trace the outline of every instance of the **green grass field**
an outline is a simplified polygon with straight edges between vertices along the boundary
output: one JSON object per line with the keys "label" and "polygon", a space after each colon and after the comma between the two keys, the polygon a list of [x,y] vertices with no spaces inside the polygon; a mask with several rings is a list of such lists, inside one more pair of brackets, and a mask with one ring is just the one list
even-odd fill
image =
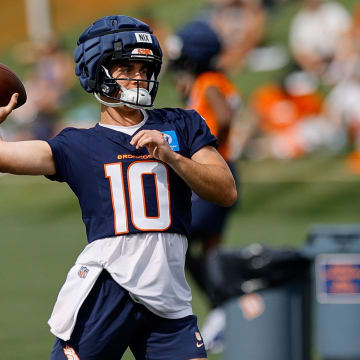
{"label": "green grass field", "polygon": [[[86,245],[85,234],[77,201],[66,185],[51,182],[41,177],[22,177],[8,175],[0,177],[0,218],[1,230],[0,253],[1,292],[0,301],[0,337],[1,359],[12,360],[47,359],[53,341],[47,323],[54,302],[68,270],[81,250]],[[349,173],[342,159],[314,159],[294,162],[282,162],[272,161],[252,163],[244,162],[239,164],[243,173],[242,196],[242,204],[232,215],[228,225],[226,244],[230,246],[243,246],[250,243],[257,242],[272,246],[291,246],[298,248],[304,244],[310,225],[315,223],[332,224],[355,223],[359,222],[360,201],[357,200],[360,194],[358,177]],[[193,285],[193,310],[199,315],[200,325],[206,314],[208,303]],[[129,360],[134,358],[128,353],[123,359]],[[219,356],[209,356],[211,360],[221,359]]]}

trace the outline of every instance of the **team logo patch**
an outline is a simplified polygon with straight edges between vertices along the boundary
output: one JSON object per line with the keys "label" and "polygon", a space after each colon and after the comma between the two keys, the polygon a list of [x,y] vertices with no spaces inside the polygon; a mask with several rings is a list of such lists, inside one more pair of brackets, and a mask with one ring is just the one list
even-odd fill
{"label": "team logo patch", "polygon": [[148,33],[135,33],[135,35],[137,42],[148,43],[152,43],[152,39],[150,34]]}
{"label": "team logo patch", "polygon": [[173,151],[180,151],[180,149],[178,139],[175,131],[173,130],[169,130],[171,131],[164,131],[162,132],[165,139],[168,143],[170,147]]}
{"label": "team logo patch", "polygon": [[153,55],[153,54],[152,50],[143,48],[137,48],[132,51],[132,55],[141,56],[146,56]]}
{"label": "team logo patch", "polygon": [[81,278],[86,278],[87,274],[88,274],[89,270],[86,266],[81,266],[80,270],[78,272],[78,276]]}
{"label": "team logo patch", "polygon": [[65,355],[67,359],[68,360],[80,360],[79,356],[78,356],[73,348],[67,345],[63,349]]}

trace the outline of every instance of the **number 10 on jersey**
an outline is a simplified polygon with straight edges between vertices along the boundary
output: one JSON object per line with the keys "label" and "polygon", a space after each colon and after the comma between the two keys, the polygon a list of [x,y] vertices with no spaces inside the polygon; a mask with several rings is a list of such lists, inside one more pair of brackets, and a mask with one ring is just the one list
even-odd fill
{"label": "number 10 on jersey", "polygon": [[[115,163],[105,164],[105,177],[109,180],[114,216],[114,224],[115,234],[124,234],[129,232],[128,223],[129,216],[134,227],[139,230],[144,231],[165,231],[171,224],[170,201],[170,194],[168,176],[168,170],[163,163],[156,161],[139,161],[131,163],[128,167],[126,174],[124,174],[122,163]],[[152,175],[154,178],[154,191],[156,196],[157,208],[157,216],[148,216],[146,210],[146,197],[144,183],[144,175]],[[124,181],[127,181],[128,194],[130,207],[128,209],[126,201],[126,189]]]}

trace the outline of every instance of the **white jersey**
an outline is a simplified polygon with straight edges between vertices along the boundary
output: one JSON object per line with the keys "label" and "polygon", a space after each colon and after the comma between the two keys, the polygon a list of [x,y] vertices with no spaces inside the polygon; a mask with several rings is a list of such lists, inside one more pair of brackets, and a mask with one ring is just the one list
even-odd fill
{"label": "white jersey", "polygon": [[69,339],[76,322],[76,318],[80,308],[103,269],[107,270],[118,284],[128,291],[133,300],[142,304],[158,316],[173,319],[181,318],[193,314],[191,303],[191,291],[187,283],[184,270],[187,247],[187,240],[184,235],[168,233],[139,233],[97,240],[87,245],[78,258],[74,266],[70,269],[65,282],[59,294],[49,322],[53,334],[65,341]]}

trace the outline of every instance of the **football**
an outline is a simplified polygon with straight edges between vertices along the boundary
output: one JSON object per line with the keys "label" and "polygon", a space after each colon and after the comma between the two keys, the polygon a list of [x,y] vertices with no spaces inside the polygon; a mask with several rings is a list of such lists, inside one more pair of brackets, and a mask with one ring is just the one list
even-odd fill
{"label": "football", "polygon": [[19,95],[16,107],[15,108],[22,106],[26,102],[27,98],[26,91],[22,82],[16,74],[9,68],[5,64],[0,64],[0,106],[6,106],[9,102],[13,93],[18,93]]}

